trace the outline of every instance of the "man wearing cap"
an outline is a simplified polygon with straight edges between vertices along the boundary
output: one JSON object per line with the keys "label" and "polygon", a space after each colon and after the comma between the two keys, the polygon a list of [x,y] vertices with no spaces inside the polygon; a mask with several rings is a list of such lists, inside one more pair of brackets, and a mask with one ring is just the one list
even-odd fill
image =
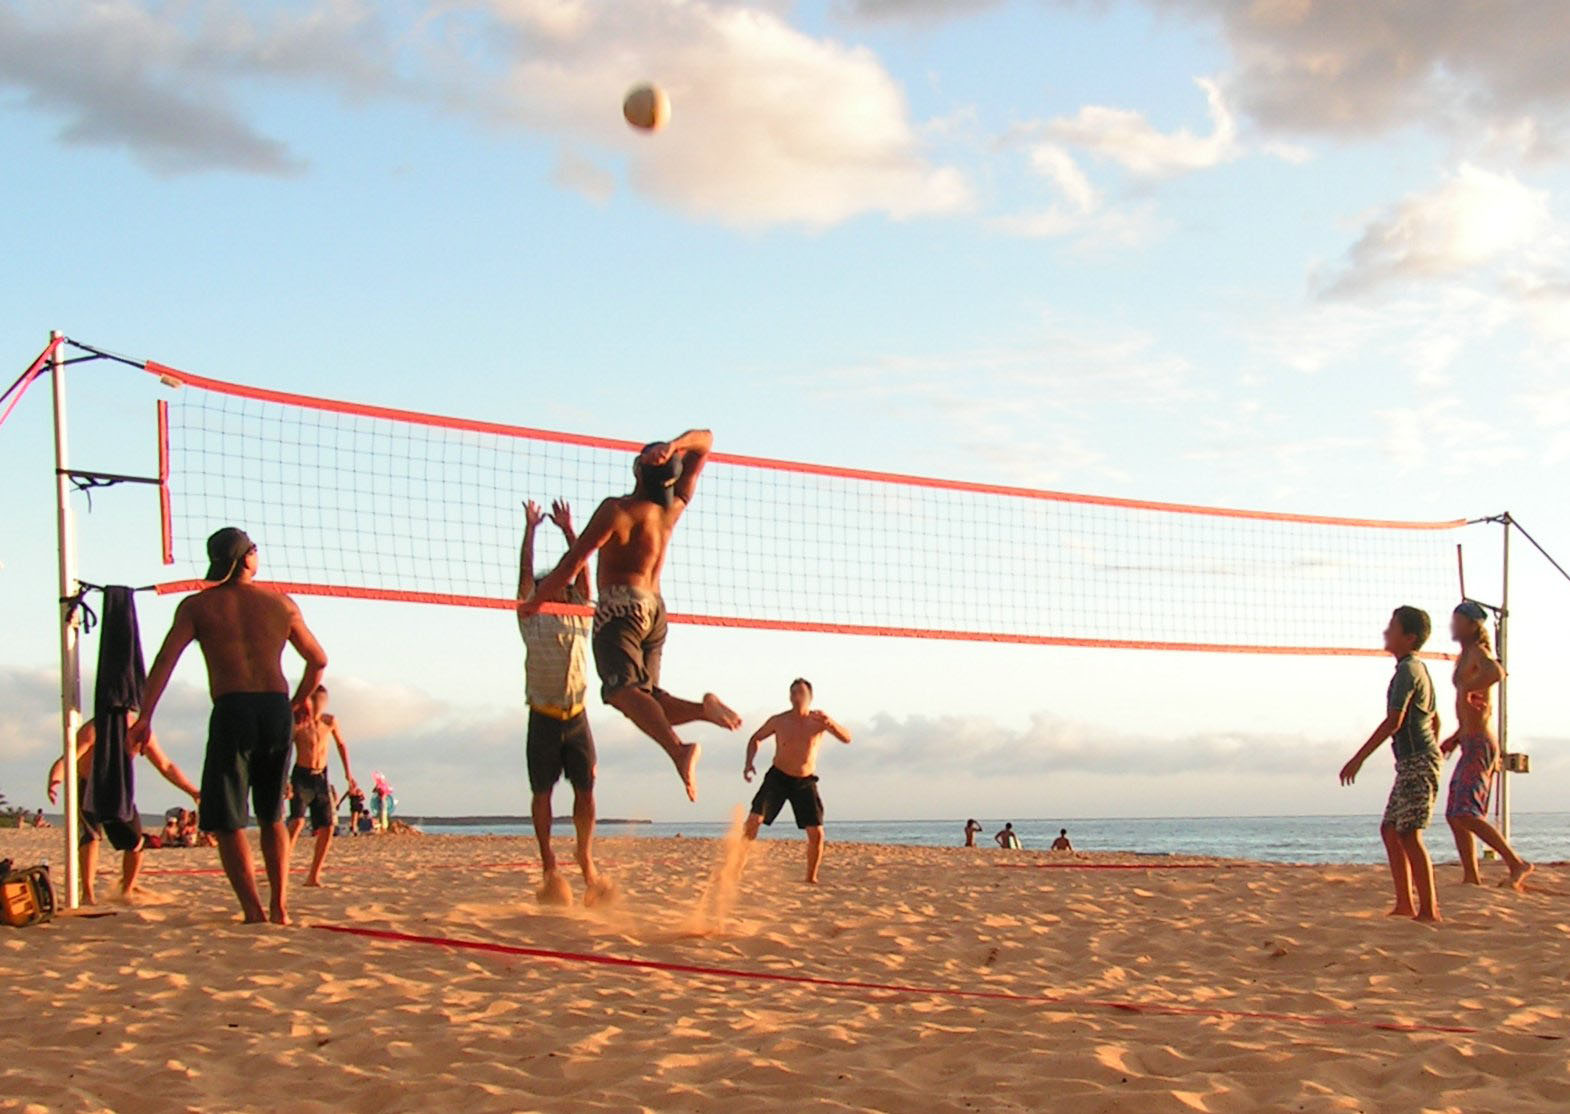
{"label": "man wearing cap", "polygon": [[[290,597],[253,584],[258,564],[256,547],[242,530],[226,526],[207,539],[209,588],[183,600],[176,610],[172,626],[149,671],[141,716],[130,732],[132,746],[150,736],[155,710],[182,652],[194,640],[200,647],[205,661],[213,705],[200,788],[199,827],[216,836],[225,873],[241,905],[246,924],[267,920],[287,925],[286,894],[289,839],[283,820],[284,784],[288,774],[293,720],[309,714],[309,699],[321,681],[328,659]],[[256,815],[270,889],[270,907],[263,909],[245,833],[252,807]],[[293,646],[306,663],[303,675],[291,701],[280,658],[286,644]]]}
{"label": "man wearing cap", "polygon": [[620,711],[670,755],[690,799],[697,801],[695,774],[700,746],[680,740],[673,727],[701,720],[735,731],[741,719],[711,692],[698,703],[678,698],[658,687],[666,632],[666,613],[659,580],[674,528],[690,502],[713,440],[709,430],[691,430],[670,442],[652,442],[634,460],[635,490],[629,495],[605,499],[556,568],[536,584],[533,594],[518,606],[520,620],[538,613],[544,604],[557,598],[596,552],[598,596],[592,646],[604,701]]}

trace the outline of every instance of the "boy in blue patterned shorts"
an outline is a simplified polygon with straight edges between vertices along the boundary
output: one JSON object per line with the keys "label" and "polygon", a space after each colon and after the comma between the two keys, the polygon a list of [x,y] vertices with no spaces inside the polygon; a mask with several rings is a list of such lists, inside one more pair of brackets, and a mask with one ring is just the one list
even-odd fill
{"label": "boy in blue patterned shorts", "polygon": [[[1364,761],[1387,740],[1391,738],[1397,770],[1380,829],[1387,852],[1397,900],[1390,916],[1413,917],[1424,924],[1440,922],[1432,864],[1422,840],[1422,830],[1428,826],[1437,797],[1441,757],[1437,743],[1439,727],[1433,684],[1425,665],[1416,656],[1432,631],[1429,615],[1416,607],[1397,607],[1384,633],[1384,649],[1397,659],[1395,674],[1387,691],[1387,716],[1339,774],[1342,785],[1352,785]],[[1415,909],[1413,899],[1414,885],[1417,897]]]}

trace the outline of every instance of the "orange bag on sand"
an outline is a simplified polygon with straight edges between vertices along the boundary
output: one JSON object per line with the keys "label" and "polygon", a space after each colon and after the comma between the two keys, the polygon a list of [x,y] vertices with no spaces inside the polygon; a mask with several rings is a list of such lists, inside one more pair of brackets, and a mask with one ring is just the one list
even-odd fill
{"label": "orange bag on sand", "polygon": [[14,927],[23,927],[48,921],[55,913],[55,900],[47,866],[37,866],[15,870],[11,869],[10,859],[0,863],[0,920]]}

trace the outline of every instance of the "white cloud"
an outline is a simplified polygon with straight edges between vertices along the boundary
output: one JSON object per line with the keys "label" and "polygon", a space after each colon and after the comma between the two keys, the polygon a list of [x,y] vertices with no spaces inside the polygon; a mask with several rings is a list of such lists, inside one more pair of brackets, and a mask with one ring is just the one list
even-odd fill
{"label": "white cloud", "polygon": [[1510,263],[1528,259],[1554,239],[1555,226],[1546,192],[1530,188],[1514,177],[1464,165],[1434,190],[1409,195],[1370,221],[1357,241],[1349,248],[1340,271],[1320,286],[1329,297],[1366,293],[1378,287],[1407,280],[1448,278],[1501,262]]}
{"label": "white cloud", "polygon": [[[318,0],[287,6],[220,0],[165,6],[122,0],[48,0],[0,10],[0,84],[22,89],[26,107],[63,118],[62,141],[122,148],[161,174],[221,169],[263,174],[298,174],[305,165],[284,140],[263,135],[249,120],[236,94],[244,82],[323,85],[350,102],[392,97],[412,99],[507,130],[553,135],[567,148],[556,174],[568,187],[601,198],[613,182],[584,152],[606,153],[624,162],[631,187],[683,211],[741,226],[790,222],[823,226],[869,212],[904,218],[964,210],[971,197],[960,170],[930,162],[900,86],[870,50],[799,32],[773,10],[700,0],[630,0],[607,6],[563,0],[479,0],[459,6],[423,3],[389,9],[355,0]],[[659,136],[635,135],[619,117],[621,92],[638,80],[656,80],[674,99],[672,123]]]}
{"label": "white cloud", "polygon": [[1042,126],[1046,134],[1056,141],[1078,147],[1115,162],[1133,174],[1146,177],[1162,177],[1209,168],[1238,157],[1242,153],[1237,139],[1237,123],[1217,81],[1199,77],[1195,83],[1204,91],[1213,130],[1207,135],[1196,135],[1184,127],[1168,134],[1157,129],[1139,111],[1101,106],[1084,106],[1074,116],[1054,118]]}
{"label": "white cloud", "polygon": [[[810,37],[767,10],[685,0],[633,0],[613,6],[495,0],[486,5],[508,45],[497,71],[460,84],[471,107],[495,118],[618,151],[628,162],[628,180],[638,189],[681,209],[742,225],[788,222],[825,226],[873,210],[898,218],[957,211],[969,205],[969,189],[958,169],[931,165],[925,158],[901,88],[870,50]],[[658,82],[672,98],[672,123],[657,137],[633,134],[615,110],[621,90],[644,78]]]}

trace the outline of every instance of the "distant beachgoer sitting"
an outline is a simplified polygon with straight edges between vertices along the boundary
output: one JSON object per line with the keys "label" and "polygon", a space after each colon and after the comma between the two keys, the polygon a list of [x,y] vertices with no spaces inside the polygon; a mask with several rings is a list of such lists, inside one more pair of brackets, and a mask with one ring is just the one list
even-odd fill
{"label": "distant beachgoer sitting", "polygon": [[160,834],[161,847],[172,847],[180,845],[180,816],[183,815],[183,809],[166,814],[166,822]]}
{"label": "distant beachgoer sitting", "polygon": [[1052,844],[1050,850],[1056,852],[1071,852],[1074,850],[1069,838],[1068,840],[1066,829],[1060,829],[1060,835]]}
{"label": "distant beachgoer sitting", "polygon": [[975,836],[984,830],[976,819],[972,818],[967,821],[964,831],[965,837],[965,846],[970,847],[976,846],[975,841]]}
{"label": "distant beachgoer sitting", "polygon": [[45,818],[43,809],[39,808],[37,811],[32,823],[32,827],[36,829],[52,827]]}
{"label": "distant beachgoer sitting", "polygon": [[1008,822],[1002,830],[995,834],[994,839],[1000,848],[1007,850],[1021,850],[1021,843],[1017,834],[1014,830],[1012,823]]}

